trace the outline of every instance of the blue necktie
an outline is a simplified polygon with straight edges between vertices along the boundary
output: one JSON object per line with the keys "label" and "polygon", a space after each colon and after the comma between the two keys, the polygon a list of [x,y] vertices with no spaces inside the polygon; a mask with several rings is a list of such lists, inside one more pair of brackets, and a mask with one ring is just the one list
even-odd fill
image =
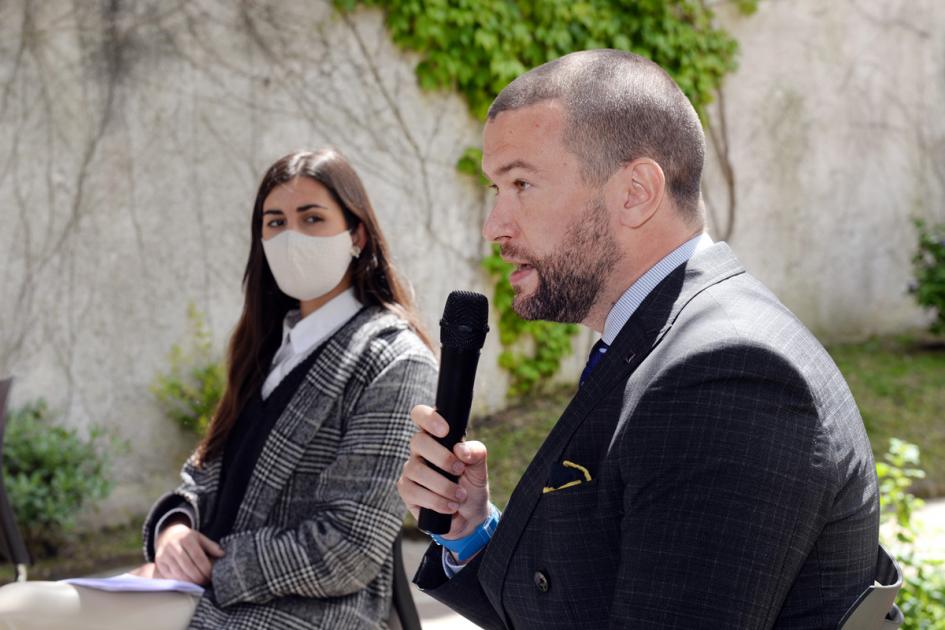
{"label": "blue necktie", "polygon": [[610,346],[601,339],[594,344],[588,358],[587,362],[580,379],[579,386],[582,386],[593,370],[601,361]]}

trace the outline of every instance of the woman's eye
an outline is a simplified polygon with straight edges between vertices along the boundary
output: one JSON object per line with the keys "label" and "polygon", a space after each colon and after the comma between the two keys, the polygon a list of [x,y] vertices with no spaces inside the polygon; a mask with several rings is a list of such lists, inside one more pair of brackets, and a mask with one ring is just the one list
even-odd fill
{"label": "woman's eye", "polygon": [[271,228],[275,228],[280,227],[284,224],[284,220],[280,219],[274,219],[269,221],[266,225]]}
{"label": "woman's eye", "polygon": [[312,224],[323,221],[322,220],[322,218],[316,215],[312,215],[305,217],[304,221],[307,223]]}

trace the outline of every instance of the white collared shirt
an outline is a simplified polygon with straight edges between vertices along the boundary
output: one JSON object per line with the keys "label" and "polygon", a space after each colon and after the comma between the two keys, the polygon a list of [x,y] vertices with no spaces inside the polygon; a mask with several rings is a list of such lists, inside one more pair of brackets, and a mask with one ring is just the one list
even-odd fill
{"label": "white collared shirt", "polygon": [[312,351],[339,329],[363,307],[355,296],[353,288],[349,288],[303,319],[298,309],[291,310],[286,314],[283,324],[283,342],[273,358],[269,373],[262,386],[261,395],[263,399],[267,398],[290,372],[310,355]]}

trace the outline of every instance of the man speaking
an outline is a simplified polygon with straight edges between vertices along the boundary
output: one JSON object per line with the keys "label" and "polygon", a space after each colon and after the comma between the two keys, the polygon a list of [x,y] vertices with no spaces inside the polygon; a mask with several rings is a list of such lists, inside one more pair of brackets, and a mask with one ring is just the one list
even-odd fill
{"label": "man speaking", "polygon": [[[497,193],[482,234],[500,245],[503,258],[514,265],[515,310],[524,318],[581,323],[600,333],[575,395],[531,463],[501,515],[489,501],[486,445],[465,441],[449,451],[433,439],[446,434],[445,421],[429,407],[415,407],[412,416],[418,427],[398,488],[411,512],[426,508],[453,515],[451,530],[431,545],[414,580],[425,591],[485,628],[834,628],[858,595],[872,583],[878,550],[878,495],[874,464],[860,415],[841,374],[817,340],[763,285],[745,271],[726,243],[714,243],[705,233],[700,191],[705,145],[699,118],[682,92],[661,68],[638,55],[610,50],[577,52],[533,69],[510,83],[493,102],[484,131],[483,170]],[[427,461],[460,475],[456,484],[429,468]]]}

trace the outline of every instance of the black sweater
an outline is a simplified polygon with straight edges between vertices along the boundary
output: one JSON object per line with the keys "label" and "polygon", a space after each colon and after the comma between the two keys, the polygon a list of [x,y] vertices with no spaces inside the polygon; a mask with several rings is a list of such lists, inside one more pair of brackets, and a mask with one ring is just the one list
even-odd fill
{"label": "black sweater", "polygon": [[264,401],[258,389],[242,411],[236,423],[230,432],[224,450],[220,478],[215,507],[212,511],[212,519],[200,526],[200,531],[210,539],[217,541],[230,534],[255,466],[271,430],[289,403],[325,345],[324,340],[311,354],[289,372]]}

